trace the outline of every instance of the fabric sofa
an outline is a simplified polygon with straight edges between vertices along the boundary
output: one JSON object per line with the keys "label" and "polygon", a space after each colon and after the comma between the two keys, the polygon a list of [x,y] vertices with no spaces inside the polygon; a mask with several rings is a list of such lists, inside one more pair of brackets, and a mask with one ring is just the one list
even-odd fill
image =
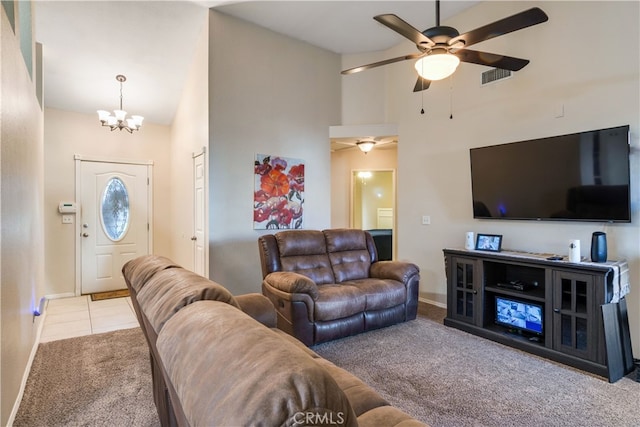
{"label": "fabric sofa", "polygon": [[276,312],[270,301],[261,294],[234,296],[223,286],[182,268],[166,258],[150,255],[130,260],[122,269],[137,316],[150,348],[154,395],[162,426],[303,426],[307,425],[372,426],[391,426],[408,427],[425,425],[393,407],[377,393],[353,375],[322,358],[296,339],[276,328]]}
{"label": "fabric sofa", "polygon": [[419,284],[419,268],[414,264],[396,261],[379,261],[374,241],[370,233],[355,229],[332,229],[323,231],[313,230],[289,230],[262,236],[258,239],[263,278],[262,291],[277,308],[277,327],[295,337],[307,345],[311,345],[415,319],[417,312]]}

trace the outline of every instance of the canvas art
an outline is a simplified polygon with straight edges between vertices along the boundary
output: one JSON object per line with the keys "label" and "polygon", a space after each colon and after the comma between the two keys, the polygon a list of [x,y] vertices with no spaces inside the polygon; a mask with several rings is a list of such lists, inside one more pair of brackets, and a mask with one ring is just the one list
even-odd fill
{"label": "canvas art", "polygon": [[304,197],[304,160],[269,155],[257,154],[254,166],[254,178],[255,182],[254,197],[254,229],[303,229]]}

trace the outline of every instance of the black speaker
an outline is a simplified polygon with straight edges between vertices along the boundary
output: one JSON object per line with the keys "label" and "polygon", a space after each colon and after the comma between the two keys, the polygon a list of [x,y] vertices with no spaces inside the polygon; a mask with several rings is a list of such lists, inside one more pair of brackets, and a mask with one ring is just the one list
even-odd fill
{"label": "black speaker", "polygon": [[603,232],[595,232],[592,234],[591,249],[591,258],[592,262],[600,263],[601,262],[606,262],[607,258],[607,249],[606,234]]}

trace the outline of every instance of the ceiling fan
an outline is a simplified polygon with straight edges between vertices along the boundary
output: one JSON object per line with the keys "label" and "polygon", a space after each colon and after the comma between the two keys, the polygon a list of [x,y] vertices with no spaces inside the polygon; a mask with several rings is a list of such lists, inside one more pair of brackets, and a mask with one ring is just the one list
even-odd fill
{"label": "ceiling fan", "polygon": [[475,29],[471,31],[461,34],[454,28],[440,25],[440,1],[436,0],[436,26],[421,32],[394,14],[376,15],[374,19],[415,43],[420,53],[409,54],[341,71],[343,75],[351,74],[377,67],[405,60],[417,59],[415,67],[419,75],[413,91],[418,92],[427,89],[432,81],[446,78],[454,72],[460,61],[493,67],[513,71],[518,71],[528,64],[529,60],[468,49],[471,45],[548,21],[548,16],[539,8],[535,7]]}

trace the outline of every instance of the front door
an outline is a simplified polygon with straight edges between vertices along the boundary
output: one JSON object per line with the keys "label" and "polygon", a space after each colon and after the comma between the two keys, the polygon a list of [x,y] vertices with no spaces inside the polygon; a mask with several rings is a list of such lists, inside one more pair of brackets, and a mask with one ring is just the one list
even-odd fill
{"label": "front door", "polygon": [[138,256],[149,253],[150,218],[149,214],[150,174],[150,165],[144,164],[114,163],[91,161],[82,161],[80,168],[80,199],[81,294],[87,294],[127,288],[121,270],[124,263]]}

